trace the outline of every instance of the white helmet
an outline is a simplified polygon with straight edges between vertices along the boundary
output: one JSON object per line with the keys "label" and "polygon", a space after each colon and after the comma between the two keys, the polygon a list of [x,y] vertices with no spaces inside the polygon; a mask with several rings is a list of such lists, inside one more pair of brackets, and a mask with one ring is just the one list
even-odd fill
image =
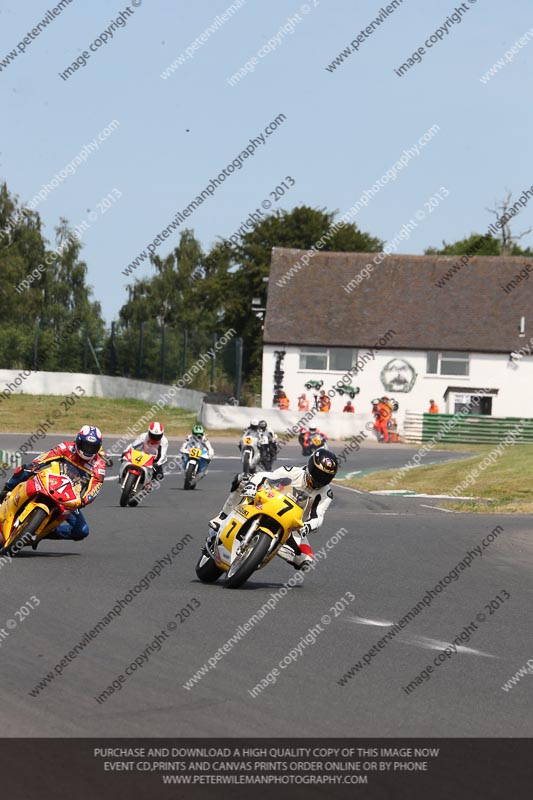
{"label": "white helmet", "polygon": [[164,434],[164,426],[159,422],[155,421],[150,423],[148,431],[148,438],[151,443],[156,443],[160,442]]}
{"label": "white helmet", "polygon": [[253,429],[257,429],[259,424],[259,420],[255,418],[254,418],[250,420],[250,425],[249,427]]}

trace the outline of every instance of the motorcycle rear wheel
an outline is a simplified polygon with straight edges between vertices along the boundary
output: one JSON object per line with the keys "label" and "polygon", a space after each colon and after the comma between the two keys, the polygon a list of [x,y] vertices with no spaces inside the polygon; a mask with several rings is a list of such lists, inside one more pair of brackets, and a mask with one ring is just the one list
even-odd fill
{"label": "motorcycle rear wheel", "polygon": [[120,507],[126,507],[130,499],[133,492],[133,488],[137,479],[136,475],[130,473],[127,478],[123,489],[122,490],[120,498]]}
{"label": "motorcycle rear wheel", "polygon": [[262,446],[261,449],[260,468],[269,473],[272,469],[273,459],[270,452],[270,448],[266,446]]}
{"label": "motorcycle rear wheel", "polygon": [[5,547],[0,550],[0,555],[7,555],[14,557],[21,548],[16,545],[24,539],[28,539],[27,544],[30,544],[29,539],[49,516],[42,508],[35,508],[28,516],[25,522],[20,527],[20,531],[8,547]]}
{"label": "motorcycle rear wheel", "polygon": [[260,530],[252,536],[245,553],[237,557],[226,576],[224,588],[232,589],[241,587],[248,579],[257,568],[265,556],[272,542],[272,538],[266,533]]}

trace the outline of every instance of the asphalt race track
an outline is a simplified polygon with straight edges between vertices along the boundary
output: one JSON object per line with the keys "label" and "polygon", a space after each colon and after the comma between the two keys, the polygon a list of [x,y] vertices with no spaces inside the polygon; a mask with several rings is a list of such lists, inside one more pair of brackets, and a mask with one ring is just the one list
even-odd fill
{"label": "asphalt race track", "polygon": [[[434,736],[532,736],[533,727],[527,695],[530,675],[507,692],[500,688],[533,654],[531,626],[533,551],[530,517],[471,515],[441,511],[430,499],[373,496],[339,487],[322,531],[310,540],[316,551],[343,529],[313,572],[271,604],[273,608],[215,662],[214,655],[296,572],[280,559],[252,577],[243,589],[232,591],[198,582],[194,569],[209,518],[219,510],[238,465],[234,443],[215,442],[217,456],[207,479],[194,491],[184,492],[182,477],[174,474],[138,508],[119,508],[116,463],[97,501],[86,512],[92,535],[83,543],[44,541],[36,552],[27,549],[0,568],[0,662],[2,669],[0,715],[3,736]],[[499,524],[504,531],[422,611],[342,687],[337,680],[470,551]],[[178,554],[121,610],[73,660],[54,670],[75,645],[180,541]],[[342,471],[401,465],[416,451],[413,447],[371,445],[350,456]],[[477,628],[469,641],[409,695],[403,689],[472,621],[478,619]],[[215,664],[189,689],[182,687],[211,657]],[[15,450],[25,435],[1,436],[0,447]],[[279,675],[253,697],[249,692],[276,667]],[[334,604],[351,591],[356,598],[335,617]],[[299,463],[297,447],[286,447],[281,463]],[[33,595],[40,603],[25,617],[16,613]],[[142,663],[123,683],[116,679],[137,658]],[[116,690],[100,703],[95,699],[116,680]],[[431,460],[453,457],[451,453],[434,453]],[[147,651],[157,633],[162,644]],[[490,601],[511,596],[492,610]],[[56,676],[35,691],[49,672]],[[41,449],[57,441],[48,437]]]}

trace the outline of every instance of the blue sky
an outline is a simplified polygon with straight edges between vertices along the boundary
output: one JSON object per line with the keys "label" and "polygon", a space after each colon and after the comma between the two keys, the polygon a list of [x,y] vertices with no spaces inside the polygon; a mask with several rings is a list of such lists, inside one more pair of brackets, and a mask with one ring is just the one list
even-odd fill
{"label": "blue sky", "polygon": [[[65,82],[59,76],[127,7],[120,1],[73,2],[0,72],[0,88],[4,117],[0,155],[0,176],[24,204],[115,118],[120,124],[99,149],[38,206],[49,239],[61,215],[74,224],[97,215],[83,238],[90,283],[109,323],[127,297],[124,269],[272,119],[282,112],[287,120],[187,220],[206,250],[220,237],[229,236],[287,175],[296,183],[274,207],[291,208],[302,203],[344,212],[434,123],[440,133],[355,218],[360,228],[388,241],[443,185],[449,193],[400,246],[399,252],[421,254],[425,247],[487,229],[493,217],[486,211],[509,190],[516,196],[533,184],[530,155],[532,38],[484,85],[479,78],[533,27],[532,6],[525,1],[468,0],[461,24],[448,25],[448,33],[400,78],[394,72],[461,4],[405,0],[334,72],[324,69],[380,12],[386,2],[355,3],[351,0],[268,1],[249,0],[165,81],[159,75],[231,4],[231,0],[210,0],[200,3],[135,0],[126,23]],[[0,6],[0,63],[55,4],[30,0]],[[296,19],[271,52],[258,59],[257,53],[291,18]],[[226,80],[255,55],[256,69],[231,87]],[[527,229],[533,214],[533,202],[515,219],[514,230]],[[103,215],[98,203],[114,189],[123,194]],[[163,256],[178,243],[181,226],[156,251]],[[151,273],[145,264],[135,272],[140,277]],[[521,242],[532,245],[532,235]]]}

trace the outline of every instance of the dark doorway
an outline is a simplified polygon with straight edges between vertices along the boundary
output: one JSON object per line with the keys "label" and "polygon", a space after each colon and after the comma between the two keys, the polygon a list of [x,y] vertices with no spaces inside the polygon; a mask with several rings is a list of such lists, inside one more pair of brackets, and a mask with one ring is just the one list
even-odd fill
{"label": "dark doorway", "polygon": [[485,396],[480,398],[480,414],[485,415],[491,415],[492,411],[492,396]]}
{"label": "dark doorway", "polygon": [[[454,413],[466,413],[470,415],[492,415],[492,396],[455,396]],[[467,398],[465,402],[465,397]]]}

